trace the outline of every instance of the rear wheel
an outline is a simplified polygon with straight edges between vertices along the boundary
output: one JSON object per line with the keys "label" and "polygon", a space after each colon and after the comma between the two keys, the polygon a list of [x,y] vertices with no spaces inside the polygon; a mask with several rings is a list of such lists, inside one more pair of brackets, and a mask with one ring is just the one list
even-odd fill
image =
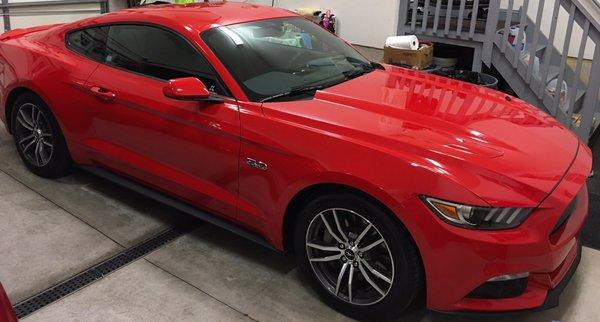
{"label": "rear wheel", "polygon": [[71,167],[71,159],[63,136],[59,126],[51,112],[47,106],[39,97],[32,93],[25,93],[18,98],[15,103],[12,110],[11,122],[13,130],[13,137],[18,153],[28,169],[37,175],[47,178],[57,178],[68,174]]}
{"label": "rear wheel", "polygon": [[318,197],[308,204],[299,216],[295,231],[295,251],[300,267],[323,300],[335,309],[351,317],[359,319],[385,319],[398,317],[412,306],[422,293],[423,288],[421,263],[414,244],[405,229],[374,202],[363,197],[347,193],[342,193]]}

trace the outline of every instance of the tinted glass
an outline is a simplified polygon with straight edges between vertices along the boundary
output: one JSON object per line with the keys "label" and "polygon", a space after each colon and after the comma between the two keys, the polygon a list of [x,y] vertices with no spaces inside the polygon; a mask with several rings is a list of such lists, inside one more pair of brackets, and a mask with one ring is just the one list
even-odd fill
{"label": "tinted glass", "polygon": [[[252,101],[261,101],[275,95],[297,90],[304,87],[334,84],[349,79],[349,75],[354,75],[372,70],[371,63],[343,41],[314,23],[301,18],[278,18],[213,28],[203,33],[202,38],[237,80]],[[286,97],[287,100],[299,97]]]}
{"label": "tinted glass", "polygon": [[198,77],[212,91],[224,95],[224,89],[219,86],[216,75],[210,66],[198,52],[181,36],[169,31],[156,27],[140,25],[112,25],[109,30],[106,42],[106,53],[105,63],[134,72],[163,80],[185,77]]}
{"label": "tinted glass", "polygon": [[108,27],[96,27],[75,31],[67,35],[67,46],[72,49],[96,61],[103,62],[106,56],[105,48],[104,44],[107,36]]}

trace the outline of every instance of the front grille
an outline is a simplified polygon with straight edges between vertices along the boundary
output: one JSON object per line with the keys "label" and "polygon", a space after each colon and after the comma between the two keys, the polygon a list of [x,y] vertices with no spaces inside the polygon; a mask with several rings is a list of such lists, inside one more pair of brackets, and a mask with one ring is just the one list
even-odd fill
{"label": "front grille", "polygon": [[561,229],[571,216],[576,208],[578,199],[578,197],[575,197],[569,204],[551,231],[549,235],[550,236],[554,235],[555,233]]}

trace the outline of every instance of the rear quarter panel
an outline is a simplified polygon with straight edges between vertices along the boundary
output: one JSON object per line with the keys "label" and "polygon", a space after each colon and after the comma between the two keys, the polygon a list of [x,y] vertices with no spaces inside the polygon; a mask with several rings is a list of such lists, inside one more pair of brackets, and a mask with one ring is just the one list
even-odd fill
{"label": "rear quarter panel", "polygon": [[99,64],[75,53],[66,48],[64,39],[68,28],[54,25],[46,29],[38,27],[33,29],[29,34],[23,32],[12,37],[0,38],[0,91],[2,106],[1,116],[5,122],[10,122],[9,111],[12,107],[7,102],[9,96],[14,89],[24,88],[32,91],[44,100],[57,120],[61,128],[69,146],[73,153],[77,154],[77,144],[91,135],[91,118],[89,106],[94,103],[93,98],[86,93],[85,82]]}

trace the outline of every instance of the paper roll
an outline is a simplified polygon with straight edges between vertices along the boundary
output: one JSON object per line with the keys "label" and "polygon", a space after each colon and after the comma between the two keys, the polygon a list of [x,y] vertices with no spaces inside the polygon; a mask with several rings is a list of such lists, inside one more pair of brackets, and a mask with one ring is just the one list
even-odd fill
{"label": "paper roll", "polygon": [[386,46],[399,49],[403,49],[418,50],[419,48],[419,42],[418,38],[414,35],[407,35],[405,36],[394,36],[386,38]]}
{"label": "paper roll", "polygon": [[318,9],[312,8],[299,8],[297,11],[298,14],[305,17],[313,17],[315,12],[319,11]]}

